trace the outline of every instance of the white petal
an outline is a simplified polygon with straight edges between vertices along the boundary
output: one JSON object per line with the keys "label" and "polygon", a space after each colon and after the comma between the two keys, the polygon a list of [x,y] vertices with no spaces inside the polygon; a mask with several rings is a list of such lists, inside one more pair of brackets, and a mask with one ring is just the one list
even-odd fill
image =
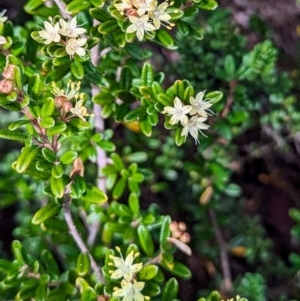
{"label": "white petal", "polygon": [[137,29],[135,25],[133,24],[132,24],[126,29],[126,33],[132,33],[136,31]]}
{"label": "white petal", "polygon": [[144,29],[142,28],[138,28],[137,31],[137,37],[139,41],[142,41],[144,36]]}
{"label": "white petal", "polygon": [[134,300],[137,301],[144,301],[144,297],[140,292],[136,292],[133,296]]}
{"label": "white petal", "polygon": [[118,279],[122,277],[123,275],[122,271],[119,269],[115,270],[111,275],[111,278],[114,279]]}
{"label": "white petal", "polygon": [[83,48],[79,48],[76,50],[76,54],[81,57],[84,57],[86,53],[85,49]]}

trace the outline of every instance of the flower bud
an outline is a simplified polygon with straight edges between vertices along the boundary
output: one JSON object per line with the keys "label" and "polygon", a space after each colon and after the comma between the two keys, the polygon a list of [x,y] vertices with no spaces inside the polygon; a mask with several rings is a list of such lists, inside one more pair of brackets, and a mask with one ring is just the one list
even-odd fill
{"label": "flower bud", "polygon": [[66,101],[62,104],[62,107],[63,111],[67,113],[68,112],[73,108],[72,104],[70,103],[72,102]]}
{"label": "flower bud", "polygon": [[55,96],[54,102],[55,100],[55,105],[57,108],[61,108],[63,105],[67,100],[67,98],[63,96],[57,96],[56,98]]}
{"label": "flower bud", "polygon": [[5,79],[9,80],[13,80],[14,78],[14,70],[15,66],[13,65],[8,65],[4,70],[2,74]]}
{"label": "flower bud", "polygon": [[13,85],[11,81],[6,79],[4,79],[0,81],[0,93],[6,94],[10,94],[11,93],[13,89]]}

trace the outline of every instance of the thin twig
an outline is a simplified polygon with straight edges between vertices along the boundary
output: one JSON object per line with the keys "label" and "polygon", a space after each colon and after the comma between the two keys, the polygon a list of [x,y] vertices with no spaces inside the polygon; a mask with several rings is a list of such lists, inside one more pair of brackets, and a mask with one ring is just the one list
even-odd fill
{"label": "thin twig", "polygon": [[237,84],[237,82],[238,81],[234,80],[229,83],[229,94],[227,98],[225,107],[222,113],[221,114],[222,118],[225,118],[229,112],[233,103],[234,99],[234,94],[235,88]]}
{"label": "thin twig", "polygon": [[67,19],[69,16],[66,10],[66,6],[65,3],[64,3],[60,0],[53,0],[53,1],[57,6],[59,9],[62,16],[62,17]]}
{"label": "thin twig", "polygon": [[86,254],[89,256],[91,264],[92,269],[94,272],[99,282],[104,283],[105,283],[100,267],[99,267],[89,251],[87,247],[81,237],[81,236],[76,227],[72,217],[70,208],[69,204],[70,200],[68,194],[65,194],[64,199],[63,209],[64,211],[64,216],[69,229],[69,231],[74,240],[81,252]]}
{"label": "thin twig", "polygon": [[[96,145],[96,149],[97,155],[96,161],[98,172],[97,186],[104,192],[106,191],[106,183],[105,178],[101,175],[100,170],[106,165],[107,161],[107,157],[105,151]],[[95,130],[100,133],[104,132],[105,127],[103,118],[101,112],[102,109],[100,105],[94,104],[93,113],[94,111]],[[98,220],[89,226],[89,234],[87,242],[89,246],[93,245],[96,239],[99,229],[100,225],[100,221]],[[97,66],[102,55],[107,54],[110,50],[110,48],[105,49],[100,53],[99,45],[98,45],[91,49],[91,60],[94,65]],[[94,85],[92,85],[91,93],[92,97],[96,95],[100,92],[100,88]],[[94,26],[97,26],[97,21],[94,21]]]}
{"label": "thin twig", "polygon": [[210,207],[209,212],[213,227],[220,249],[220,256],[221,264],[223,275],[223,281],[224,289],[226,293],[231,294],[233,290],[232,279],[230,267],[228,254],[227,249],[227,245],[224,239],[220,228],[216,218],[215,212]]}

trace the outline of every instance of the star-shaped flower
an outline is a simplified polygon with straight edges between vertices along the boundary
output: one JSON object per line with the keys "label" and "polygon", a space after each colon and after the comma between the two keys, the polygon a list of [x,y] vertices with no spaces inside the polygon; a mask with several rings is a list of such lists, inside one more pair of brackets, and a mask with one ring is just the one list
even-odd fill
{"label": "star-shaped flower", "polygon": [[154,26],[157,28],[155,29],[159,29],[161,25],[164,25],[163,22],[164,22],[168,25],[165,25],[168,29],[172,29],[172,26],[174,26],[174,24],[169,22],[169,21],[171,18],[171,17],[166,11],[166,10],[168,7],[169,3],[167,2],[163,2],[159,6],[155,5],[157,6],[153,10],[149,12],[150,18],[152,18]]}
{"label": "star-shaped flower", "polygon": [[178,124],[176,123],[180,122],[185,124],[188,123],[188,118],[186,114],[190,113],[190,112],[192,108],[190,105],[184,105],[178,97],[175,97],[174,103],[174,107],[169,106],[165,107],[162,113],[165,114],[171,115],[170,124],[173,125]]}
{"label": "star-shaped flower", "polygon": [[60,38],[59,29],[59,23],[57,23],[53,25],[52,20],[53,19],[49,18],[50,22],[46,21],[44,23],[44,29],[38,32],[41,38],[45,39],[44,44],[46,44],[47,45],[53,43],[51,42],[56,42],[56,43],[60,42],[61,36]]}
{"label": "star-shaped flower", "polygon": [[143,289],[146,283],[142,282],[138,282],[134,280],[133,283],[123,279],[121,283],[121,288],[115,288],[115,291],[113,292],[113,296],[118,297],[123,297],[122,301],[144,301],[144,296],[140,293]]}
{"label": "star-shaped flower", "polygon": [[83,99],[79,99],[81,100],[77,101],[75,107],[70,109],[70,112],[75,115],[82,119],[84,121],[86,121],[85,116],[93,116],[93,114],[89,114],[87,111],[87,110],[83,105]]}
{"label": "star-shaped flower", "polygon": [[80,81],[76,83],[71,81],[70,80],[67,84],[67,86],[66,90],[61,89],[57,86],[55,82],[52,82],[51,84],[52,88],[52,92],[55,96],[59,97],[63,97],[67,99],[68,100],[70,100],[75,97],[75,98],[79,97],[79,93],[78,93],[80,89],[81,83]]}
{"label": "star-shaped flower", "polygon": [[[208,115],[215,114],[209,109],[212,105],[212,103],[203,99],[205,92],[206,91],[204,91],[197,93],[196,98],[195,98],[191,96],[190,98],[190,102],[192,106],[192,109],[190,113],[192,115],[198,114],[203,117],[206,117],[206,119]],[[209,113],[206,112],[208,111]]]}
{"label": "star-shaped flower", "polygon": [[141,270],[144,264],[140,263],[133,264],[134,259],[139,255],[139,253],[135,253],[132,251],[128,254],[125,260],[124,259],[119,249],[117,249],[119,252],[121,257],[117,257],[112,255],[109,257],[114,260],[112,261],[114,262],[109,265],[114,265],[117,269],[112,272],[111,277],[113,279],[119,279],[123,277],[125,280],[130,281],[133,279],[134,274]]}
{"label": "star-shaped flower", "polygon": [[144,15],[140,17],[133,16],[129,16],[129,20],[132,24],[126,29],[126,33],[132,33],[136,32],[137,37],[139,41],[142,41],[144,36],[145,32],[152,31],[156,30],[156,29],[152,24],[147,21],[149,21],[149,17],[148,15]]}
{"label": "star-shaped flower", "polygon": [[156,1],[152,0],[132,0],[133,4],[137,10],[138,15],[141,16],[145,14],[147,12],[154,10],[155,6],[154,2]]}
{"label": "star-shaped flower", "polygon": [[123,12],[129,9],[133,8],[132,1],[130,0],[121,0],[121,3],[117,3],[113,5],[117,8],[118,11]]}
{"label": "star-shaped flower", "polygon": [[81,57],[84,57],[86,53],[86,50],[81,46],[84,46],[86,44],[87,40],[86,38],[81,38],[75,39],[77,38],[72,38],[67,41],[66,50],[66,51],[71,57],[76,54]]}
{"label": "star-shaped flower", "polygon": [[66,36],[72,38],[76,38],[80,35],[86,32],[86,29],[78,27],[77,26],[77,21],[76,16],[67,22],[65,20],[61,19],[59,21],[60,26],[59,33],[64,36]]}
{"label": "star-shaped flower", "polygon": [[195,140],[195,144],[200,143],[198,139],[198,131],[203,135],[205,136],[202,132],[201,130],[205,130],[209,128],[209,125],[202,123],[208,118],[204,117],[193,116],[193,117],[186,122],[182,122],[183,128],[181,133],[181,137],[182,136],[188,137],[187,136],[189,133]]}

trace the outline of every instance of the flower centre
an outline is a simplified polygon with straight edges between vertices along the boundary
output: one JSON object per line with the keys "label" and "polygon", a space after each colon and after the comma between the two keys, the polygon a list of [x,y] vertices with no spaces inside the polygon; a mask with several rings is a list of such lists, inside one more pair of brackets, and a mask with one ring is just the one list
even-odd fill
{"label": "flower centre", "polygon": [[161,14],[159,11],[156,11],[153,13],[154,17],[159,18]]}
{"label": "flower centre", "polygon": [[69,35],[73,35],[74,31],[74,30],[70,28],[65,32]]}
{"label": "flower centre", "polygon": [[144,26],[144,25],[143,21],[137,21],[136,23],[136,27],[141,28],[145,27]]}
{"label": "flower centre", "polygon": [[77,50],[78,48],[78,46],[76,42],[72,42],[71,44],[70,42],[70,48],[73,50]]}

